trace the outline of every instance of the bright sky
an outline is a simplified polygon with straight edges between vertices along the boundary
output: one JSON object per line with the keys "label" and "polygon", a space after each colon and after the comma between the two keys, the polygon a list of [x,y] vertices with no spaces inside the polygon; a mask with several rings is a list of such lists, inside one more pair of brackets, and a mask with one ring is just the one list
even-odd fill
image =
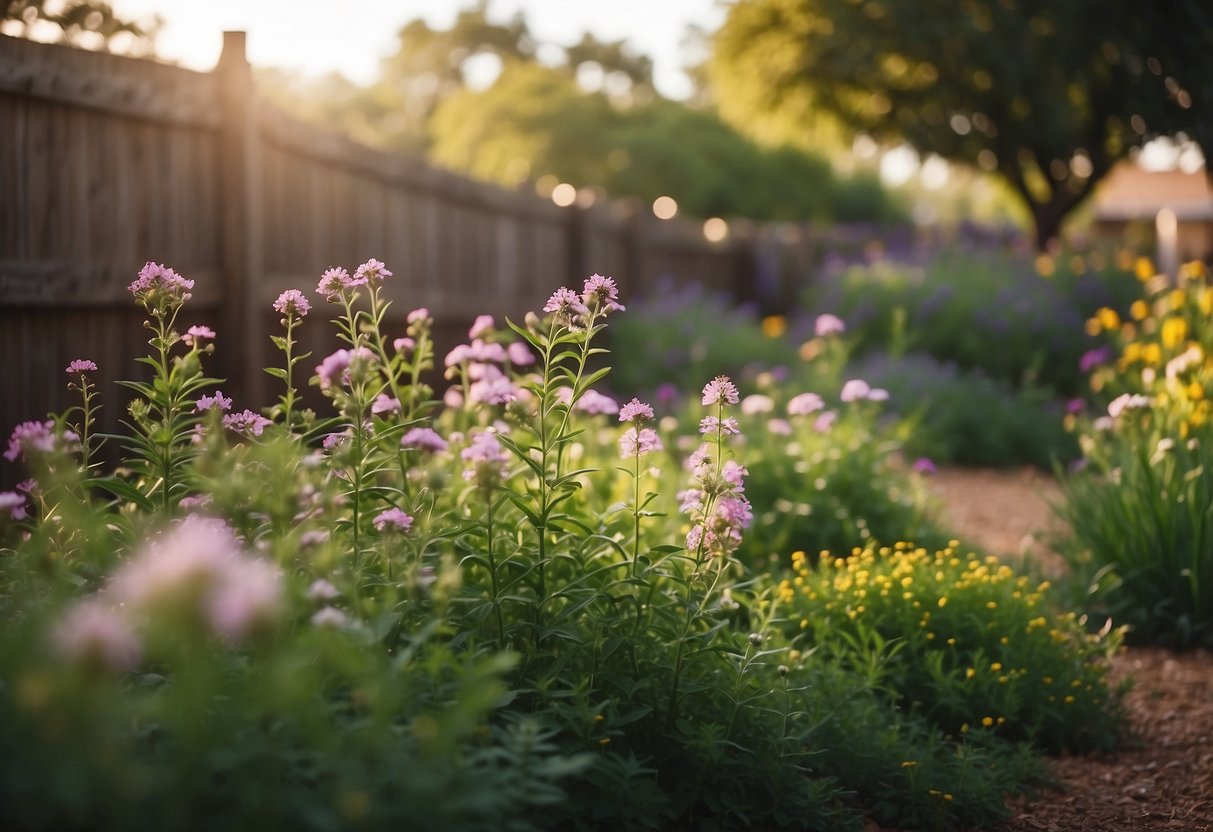
{"label": "bright sky", "polygon": [[[395,51],[397,30],[409,20],[420,17],[434,28],[449,28],[459,9],[476,5],[474,0],[111,0],[118,15],[139,19],[156,13],[166,20],[157,42],[157,52],[190,68],[209,71],[218,59],[224,29],[248,31],[248,54],[252,64],[283,67],[314,75],[336,70],[359,84],[373,80],[380,59]],[[654,60],[655,84],[664,95],[681,99],[690,93],[690,82],[682,70],[692,57],[682,43],[688,25],[695,24],[712,31],[723,21],[728,3],[720,0],[491,0],[489,19],[507,20],[521,10],[538,41],[572,45],[587,30],[602,40],[627,39],[635,50]]]}

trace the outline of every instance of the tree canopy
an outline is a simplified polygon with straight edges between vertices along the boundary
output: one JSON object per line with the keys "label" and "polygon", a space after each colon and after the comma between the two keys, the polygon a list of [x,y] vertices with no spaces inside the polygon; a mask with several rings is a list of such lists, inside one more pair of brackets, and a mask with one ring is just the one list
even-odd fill
{"label": "tree canopy", "polygon": [[[1152,136],[1190,127],[1198,108],[1194,106],[1211,81],[1194,67],[1167,60],[1176,70],[1164,73],[1163,59],[1155,55],[1169,36],[1186,36],[1161,12],[1139,9],[1150,4],[1105,3],[1098,0],[813,0],[739,0],[716,36],[709,76],[723,116],[737,123],[770,124],[774,117],[801,123],[808,129],[819,113],[827,113],[850,128],[886,141],[906,141],[920,151],[997,173],[1011,186],[1033,214],[1039,246],[1058,234],[1064,216],[1084,199],[1113,165]],[[1189,19],[1208,14],[1198,1],[1177,0],[1175,6],[1188,6]]]}
{"label": "tree canopy", "polygon": [[120,52],[136,56],[152,54],[155,35],[160,25],[160,19],[144,22],[126,19],[116,14],[111,5],[103,0],[63,0],[57,3],[46,0],[0,0],[0,32],[19,37],[37,36],[37,30],[41,28],[55,33],[55,39],[63,43],[78,47]]}

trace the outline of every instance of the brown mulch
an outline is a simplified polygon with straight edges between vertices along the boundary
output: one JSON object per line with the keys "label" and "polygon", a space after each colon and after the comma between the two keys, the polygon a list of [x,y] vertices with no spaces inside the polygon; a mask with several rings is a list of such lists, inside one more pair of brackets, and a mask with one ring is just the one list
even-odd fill
{"label": "brown mulch", "polygon": [[[1206,650],[1179,654],[1160,648],[1126,648],[1113,660],[1113,683],[1130,677],[1134,684],[1124,699],[1130,735],[1116,753],[1051,758],[1050,769],[1058,784],[1031,800],[1016,798],[1010,805],[1013,815],[1004,832],[1129,832],[1137,830],[1213,831],[1213,655]],[[1057,574],[1065,564],[1048,546],[1065,528],[1049,509],[1061,496],[1051,476],[1034,471],[990,471],[943,469],[928,481],[940,504],[940,519],[968,543],[1000,556],[1036,564],[1044,574]]]}

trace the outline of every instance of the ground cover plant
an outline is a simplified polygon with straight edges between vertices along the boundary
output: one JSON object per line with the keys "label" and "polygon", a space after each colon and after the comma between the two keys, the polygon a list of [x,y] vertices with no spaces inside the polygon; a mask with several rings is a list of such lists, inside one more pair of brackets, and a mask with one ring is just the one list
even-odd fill
{"label": "ground cover plant", "polygon": [[1066,501],[1061,510],[1075,532],[1064,552],[1080,578],[1091,612],[1130,625],[1130,639],[1179,646],[1213,645],[1213,489],[1208,471],[1213,470],[1213,429],[1209,422],[1213,372],[1213,294],[1205,266],[1192,262],[1181,269],[1176,283],[1143,269],[1142,295],[1123,318],[1111,308],[1102,309],[1087,322],[1088,333],[1113,337],[1114,346],[1092,370],[1091,387],[1101,405],[1076,423],[1083,452],[1083,464],[1064,479]]}
{"label": "ground cover plant", "polygon": [[[937,829],[988,824],[1004,813],[1003,798],[1035,775],[1029,748],[991,731],[958,732],[943,716],[902,702],[917,680],[876,672],[869,643],[842,650],[801,621],[811,612],[790,578],[739,557],[756,514],[789,512],[758,503],[762,446],[750,471],[745,418],[761,413],[727,376],[713,376],[694,395],[699,418],[683,428],[637,398],[620,405],[597,390],[608,377],[600,336],[623,310],[613,280],[594,274],[579,291],[561,287],[538,312],[504,325],[485,315],[441,362],[450,385],[440,403],[422,379],[434,363],[431,316],[412,310],[398,337],[388,334],[387,265],[372,259],[353,272],[330,268],[317,285],[343,345],[317,363],[308,380],[332,403],[332,417],[299,409],[302,362],[292,334],[313,303],[297,289],[278,297],[281,400],[264,412],[240,408],[204,370],[219,336],[183,322],[193,282],[151,262],[129,288],[148,316],[150,381],[136,384],[123,436],[97,436],[93,362],[82,357],[66,369],[81,406],[14,429],[5,453],[28,464],[32,478],[0,498],[0,707],[15,718],[0,721],[0,775],[0,818],[6,828],[192,828],[202,825],[278,828],[591,829],[608,824],[637,829],[860,829],[865,816]],[[1089,674],[1091,702],[1101,706],[1096,651],[1063,639],[1022,648],[1048,665]],[[841,423],[880,405],[880,393],[856,378],[838,394]],[[809,391],[786,401],[789,421],[823,418]],[[101,442],[122,444],[124,464],[107,472],[93,462]],[[1015,712],[1019,725],[1048,722],[1036,697]],[[1006,629],[1009,651],[1023,635]]]}

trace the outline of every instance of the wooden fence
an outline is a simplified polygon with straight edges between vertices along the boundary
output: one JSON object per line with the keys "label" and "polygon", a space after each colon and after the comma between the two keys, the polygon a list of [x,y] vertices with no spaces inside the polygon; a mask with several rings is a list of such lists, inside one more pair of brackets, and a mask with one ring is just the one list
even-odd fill
{"label": "wooden fence", "polygon": [[[353,266],[376,256],[397,275],[388,283],[396,326],[409,309],[426,305],[436,316],[439,348],[451,346],[477,313],[518,316],[541,305],[551,291],[595,272],[613,275],[628,299],[646,294],[664,277],[676,282],[694,281],[747,298],[759,287],[798,281],[808,252],[796,228],[778,234],[736,223],[726,241],[709,243],[696,223],[657,220],[635,203],[619,201],[563,208],[533,194],[481,184],[411,159],[372,150],[336,134],[298,122],[258,100],[241,33],[226,33],[221,60],[212,74],[0,36],[0,413],[0,439],[18,422],[71,406],[63,368],[75,357],[96,360],[105,403],[101,430],[116,431],[124,410],[115,379],[138,377],[147,336],[126,287],[146,260],[164,263],[196,283],[182,323],[212,325],[220,335],[212,369],[241,408],[265,405],[273,398],[262,369],[271,359],[268,336],[278,325],[270,304],[286,288],[312,289],[329,265]],[[304,346],[322,357],[336,346],[323,315],[312,315],[303,334]],[[0,482],[11,484],[16,469],[0,461]]]}

